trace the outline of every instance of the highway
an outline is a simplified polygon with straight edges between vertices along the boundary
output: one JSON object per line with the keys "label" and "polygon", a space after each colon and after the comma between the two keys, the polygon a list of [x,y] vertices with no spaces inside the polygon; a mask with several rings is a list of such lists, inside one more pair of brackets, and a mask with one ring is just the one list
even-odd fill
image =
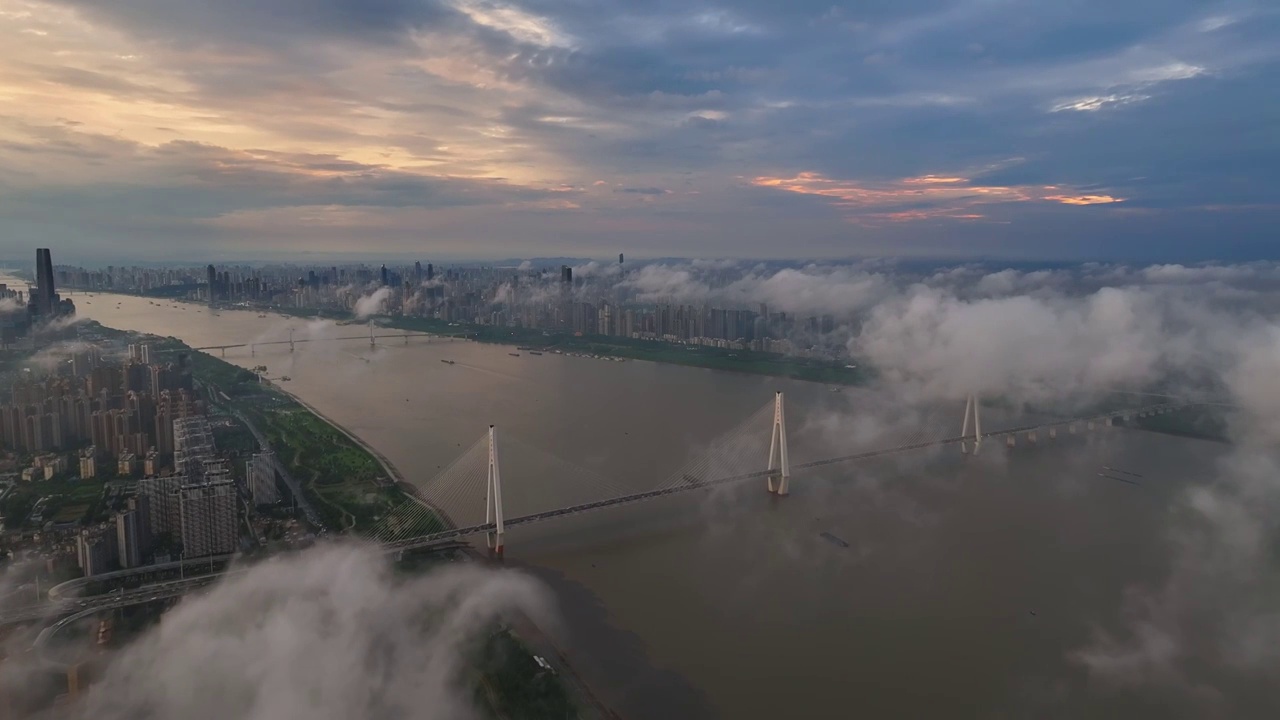
{"label": "highway", "polygon": [[[158,583],[131,590],[124,590],[83,598],[72,597],[35,606],[7,611],[2,616],[4,624],[36,621],[55,618],[70,614],[79,615],[180,596],[217,581],[228,573],[224,572],[180,580]],[[61,627],[65,622],[65,618],[49,627]],[[244,571],[235,569],[232,573]]]}

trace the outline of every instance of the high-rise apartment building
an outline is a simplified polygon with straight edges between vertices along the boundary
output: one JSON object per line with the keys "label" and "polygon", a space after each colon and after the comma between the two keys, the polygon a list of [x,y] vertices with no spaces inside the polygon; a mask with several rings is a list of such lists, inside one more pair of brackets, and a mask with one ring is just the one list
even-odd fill
{"label": "high-rise apartment building", "polygon": [[117,562],[117,543],[114,534],[107,532],[100,528],[86,528],[81,531],[77,538],[77,558],[81,569],[86,577],[90,577],[110,571]]}
{"label": "high-rise apartment building", "polygon": [[116,516],[116,535],[118,559],[122,569],[141,567],[150,551],[149,501],[146,495],[130,499],[129,508]]}
{"label": "high-rise apartment building", "polygon": [[188,482],[193,482],[197,478],[202,478],[204,469],[203,462],[214,458],[215,449],[212,431],[206,418],[200,415],[174,419],[173,423],[174,433],[173,445],[174,451],[174,473],[189,478]]}
{"label": "high-rise apartment building", "polygon": [[220,475],[218,479],[196,485],[188,485],[181,490],[180,508],[181,514],[183,555],[188,558],[231,553],[237,549],[239,540],[237,507],[238,501],[236,489],[229,475]]}
{"label": "high-rise apartment building", "polygon": [[276,460],[274,452],[265,452],[253,455],[252,459],[247,462],[246,475],[254,504],[258,506],[278,504],[282,499],[276,479]]}
{"label": "high-rise apartment building", "polygon": [[174,475],[160,477],[147,477],[138,481],[138,495],[147,498],[149,505],[149,528],[153,537],[164,534],[177,535],[181,528],[180,502],[178,494],[182,487],[182,478]]}

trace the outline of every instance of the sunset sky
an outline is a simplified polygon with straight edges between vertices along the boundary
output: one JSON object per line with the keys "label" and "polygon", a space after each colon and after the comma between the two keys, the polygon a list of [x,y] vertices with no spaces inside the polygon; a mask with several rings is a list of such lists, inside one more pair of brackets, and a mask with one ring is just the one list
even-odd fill
{"label": "sunset sky", "polygon": [[467,259],[551,256],[848,257],[871,255],[1125,260],[1275,257],[1280,216],[1280,4],[1264,1],[1108,0],[864,0],[860,2],[641,0],[0,0],[0,258],[26,257],[28,248],[52,246],[59,262],[144,259],[276,259],[384,257]]}

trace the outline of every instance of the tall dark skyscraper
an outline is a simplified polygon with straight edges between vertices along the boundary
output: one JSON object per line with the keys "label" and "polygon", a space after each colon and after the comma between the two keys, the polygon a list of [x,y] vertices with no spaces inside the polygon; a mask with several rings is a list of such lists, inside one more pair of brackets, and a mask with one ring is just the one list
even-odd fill
{"label": "tall dark skyscraper", "polygon": [[423,277],[422,273],[423,271],[422,267],[421,262],[415,262],[414,267],[414,283],[419,285],[422,281]]}
{"label": "tall dark skyscraper", "polygon": [[567,284],[572,284],[572,268],[566,265],[562,265],[561,272],[561,282]]}
{"label": "tall dark skyscraper", "polygon": [[208,298],[211,305],[217,300],[217,271],[213,264],[209,264],[206,270],[207,276]]}
{"label": "tall dark skyscraper", "polygon": [[385,264],[381,266],[380,274],[381,286],[389,286],[389,281],[388,270]]}
{"label": "tall dark skyscraper", "polygon": [[37,313],[42,316],[50,316],[56,312],[58,299],[55,290],[50,249],[46,248],[38,248],[36,273],[37,277],[37,292],[36,305]]}
{"label": "tall dark skyscraper", "polygon": [[429,281],[433,280],[434,276],[434,269],[432,264],[428,263],[426,270],[426,279]]}

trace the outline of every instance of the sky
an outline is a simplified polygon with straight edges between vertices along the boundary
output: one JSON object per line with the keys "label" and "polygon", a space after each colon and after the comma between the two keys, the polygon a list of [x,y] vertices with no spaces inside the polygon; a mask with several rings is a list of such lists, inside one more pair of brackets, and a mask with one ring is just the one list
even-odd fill
{"label": "sky", "polygon": [[1153,261],[1244,260],[1274,257],[1280,198],[1280,6],[1266,0],[1033,0],[685,1],[642,0],[0,0],[0,257],[25,258],[35,246],[54,246],[58,262],[392,257],[454,259],[572,256],[795,258],[903,257]]}

